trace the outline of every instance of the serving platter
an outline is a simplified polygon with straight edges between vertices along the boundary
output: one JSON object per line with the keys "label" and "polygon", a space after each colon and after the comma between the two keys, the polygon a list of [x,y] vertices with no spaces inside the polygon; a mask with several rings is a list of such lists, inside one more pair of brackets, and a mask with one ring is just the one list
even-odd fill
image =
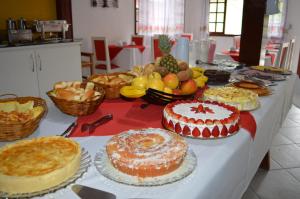
{"label": "serving platter", "polygon": [[162,176],[152,177],[147,177],[143,178],[129,175],[118,170],[111,164],[106,153],[105,149],[100,149],[97,153],[95,157],[94,163],[96,168],[99,172],[101,174],[111,180],[124,184],[138,186],[157,186],[172,183],[180,180],[186,177],[192,173],[196,167],[197,163],[197,159],[195,154],[190,148],[188,151],[185,158],[182,163],[180,167],[174,171],[168,174]]}
{"label": "serving platter", "polygon": [[88,152],[85,148],[81,148],[82,152],[80,163],[80,166],[76,173],[74,175],[58,185],[55,186],[41,191],[28,193],[8,194],[10,193],[0,192],[0,198],[28,198],[38,196],[42,196],[46,194],[52,193],[61,189],[65,188],[69,185],[76,182],[88,169],[91,164],[91,157]]}

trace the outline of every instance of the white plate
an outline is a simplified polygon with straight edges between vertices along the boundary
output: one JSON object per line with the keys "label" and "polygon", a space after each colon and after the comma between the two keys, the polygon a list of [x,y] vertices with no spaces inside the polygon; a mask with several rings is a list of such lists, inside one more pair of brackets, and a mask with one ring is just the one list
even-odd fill
{"label": "white plate", "polygon": [[184,160],[179,168],[172,172],[168,174],[162,176],[152,177],[147,177],[143,178],[129,175],[118,170],[111,164],[104,149],[102,149],[96,154],[95,158],[94,163],[98,171],[104,176],[112,180],[125,184],[139,186],[156,186],[171,183],[179,180],[184,178],[193,172],[197,164],[197,160],[195,155],[192,150],[188,150],[187,154]]}
{"label": "white plate", "polygon": [[80,166],[76,173],[71,177],[65,181],[60,184],[50,188],[40,191],[36,192],[26,193],[15,194],[9,195],[8,193],[0,192],[0,198],[25,198],[37,196],[41,196],[45,194],[52,193],[58,190],[66,187],[71,184],[76,182],[87,170],[91,163],[91,157],[87,151],[83,147],[82,149],[82,153],[81,157]]}

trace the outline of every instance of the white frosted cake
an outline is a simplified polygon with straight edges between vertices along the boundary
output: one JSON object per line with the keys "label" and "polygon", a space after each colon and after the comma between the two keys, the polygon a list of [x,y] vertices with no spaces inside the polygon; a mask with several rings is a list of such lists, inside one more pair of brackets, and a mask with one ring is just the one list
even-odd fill
{"label": "white frosted cake", "polygon": [[251,110],[255,109],[259,107],[259,103],[258,94],[252,91],[246,89],[231,87],[213,87],[215,88],[210,88],[204,91],[203,98],[203,100],[217,101],[220,102],[234,106],[240,110],[241,111]]}
{"label": "white frosted cake", "polygon": [[239,119],[240,113],[235,107],[221,103],[208,101],[188,100],[184,101],[177,101],[169,104],[164,108],[163,115],[163,125],[168,129],[181,135],[197,138],[201,138],[205,139],[214,138],[226,137],[237,132],[239,129]]}

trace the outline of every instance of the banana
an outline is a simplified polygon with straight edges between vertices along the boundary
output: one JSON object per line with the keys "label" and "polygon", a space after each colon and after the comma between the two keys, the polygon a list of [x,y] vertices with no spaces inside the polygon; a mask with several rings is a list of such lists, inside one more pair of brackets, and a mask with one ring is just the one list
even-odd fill
{"label": "banana", "polygon": [[137,88],[139,87],[129,86],[125,86],[120,89],[121,96],[122,95],[129,98],[138,98],[144,96],[146,94],[146,90],[145,89]]}

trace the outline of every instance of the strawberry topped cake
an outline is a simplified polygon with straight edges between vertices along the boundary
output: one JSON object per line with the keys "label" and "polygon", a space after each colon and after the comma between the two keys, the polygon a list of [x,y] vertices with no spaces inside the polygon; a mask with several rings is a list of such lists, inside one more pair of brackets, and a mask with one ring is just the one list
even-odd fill
{"label": "strawberry topped cake", "polygon": [[168,129],[181,135],[197,138],[205,139],[226,137],[231,135],[235,133],[239,130],[239,121],[240,113],[238,109],[232,106],[217,102],[212,101],[185,100],[187,101],[177,101],[169,104],[164,108],[163,115],[163,125]]}

